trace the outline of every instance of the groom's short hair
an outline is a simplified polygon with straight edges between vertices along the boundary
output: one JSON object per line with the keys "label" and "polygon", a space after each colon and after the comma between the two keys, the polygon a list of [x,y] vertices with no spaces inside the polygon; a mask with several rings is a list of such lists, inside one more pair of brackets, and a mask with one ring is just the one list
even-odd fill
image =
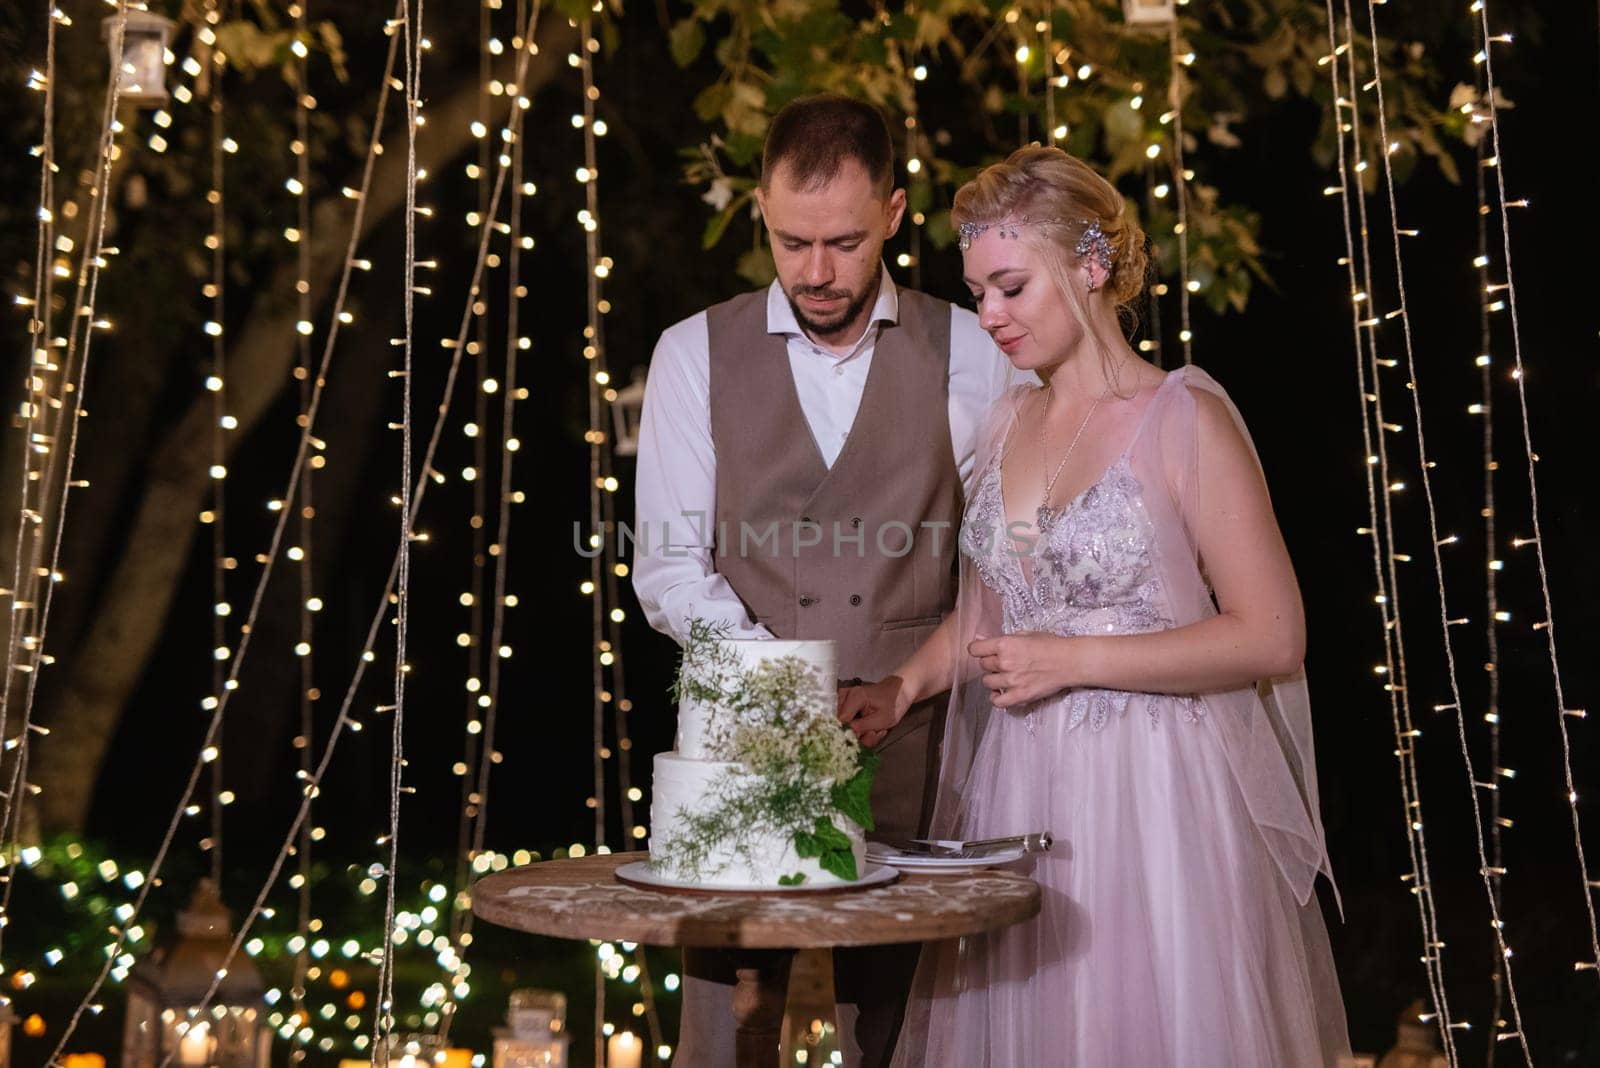
{"label": "groom's short hair", "polygon": [[882,113],[871,105],[839,94],[825,93],[798,98],[782,108],[772,119],[763,149],[761,187],[768,190],[779,165],[787,165],[794,183],[804,189],[823,185],[837,177],[847,160],[855,160],[864,167],[878,192],[886,197],[893,187],[893,148],[889,127]]}

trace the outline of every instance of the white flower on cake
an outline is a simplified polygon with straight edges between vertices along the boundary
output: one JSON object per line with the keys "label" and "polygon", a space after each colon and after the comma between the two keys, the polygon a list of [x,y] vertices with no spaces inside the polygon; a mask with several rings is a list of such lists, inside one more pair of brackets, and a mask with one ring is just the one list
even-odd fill
{"label": "white flower on cake", "polygon": [[652,867],[673,878],[713,885],[856,881],[862,872],[864,832],[872,827],[868,796],[878,757],[861,747],[835,717],[835,651],[830,641],[729,641],[725,629],[698,620],[692,625],[675,690],[680,703],[678,750],[656,756],[650,851]]}

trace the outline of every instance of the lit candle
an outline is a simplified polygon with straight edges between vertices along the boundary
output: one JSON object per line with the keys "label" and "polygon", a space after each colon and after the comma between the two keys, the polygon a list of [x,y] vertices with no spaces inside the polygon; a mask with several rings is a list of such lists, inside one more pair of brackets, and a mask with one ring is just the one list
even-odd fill
{"label": "lit candle", "polygon": [[192,1066],[197,1065],[202,1066],[210,1064],[209,1024],[204,1021],[193,1022],[181,1037],[178,1060],[182,1065]]}
{"label": "lit candle", "polygon": [[91,1052],[71,1053],[65,1055],[62,1060],[63,1068],[106,1068],[106,1063],[103,1055]]}
{"label": "lit candle", "polygon": [[608,1040],[606,1064],[608,1068],[641,1068],[643,1051],[641,1040],[631,1032],[624,1031],[613,1034]]}

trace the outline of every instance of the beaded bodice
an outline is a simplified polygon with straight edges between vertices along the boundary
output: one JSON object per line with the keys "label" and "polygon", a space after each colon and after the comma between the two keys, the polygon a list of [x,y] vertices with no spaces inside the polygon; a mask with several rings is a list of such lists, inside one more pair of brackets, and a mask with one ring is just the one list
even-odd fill
{"label": "beaded bodice", "polygon": [[[1062,508],[1041,509],[1037,524],[1008,524],[1003,496],[1000,457],[998,452],[978,481],[962,528],[960,550],[974,564],[984,584],[1000,598],[1005,633],[1036,631],[1068,636],[1146,633],[1173,627],[1155,559],[1154,530],[1145,510],[1143,491],[1124,454],[1112,463],[1096,482]],[[1087,719],[1094,730],[1103,727],[1113,715],[1125,711],[1133,693],[1076,688],[1046,702],[1065,698],[1072,727]],[[1200,702],[1192,698],[1173,698],[1183,703],[1186,719],[1199,715]],[[1150,702],[1152,719],[1158,702]]]}

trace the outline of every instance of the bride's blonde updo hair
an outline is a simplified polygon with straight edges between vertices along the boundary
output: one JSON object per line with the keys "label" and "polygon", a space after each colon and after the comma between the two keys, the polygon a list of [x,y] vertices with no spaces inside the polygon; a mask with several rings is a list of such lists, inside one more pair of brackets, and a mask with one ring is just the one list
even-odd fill
{"label": "bride's blonde updo hair", "polygon": [[1004,162],[990,165],[957,191],[952,206],[952,226],[1028,221],[1015,229],[1016,236],[1044,253],[1052,274],[1070,304],[1086,322],[1080,287],[1072,281],[1072,271],[1082,259],[1076,250],[1087,226],[1097,222],[1110,250],[1111,268],[1103,290],[1119,310],[1132,311],[1131,305],[1144,294],[1148,261],[1143,230],[1130,218],[1124,198],[1113,185],[1085,163],[1055,147],[1029,146],[1014,151]]}

